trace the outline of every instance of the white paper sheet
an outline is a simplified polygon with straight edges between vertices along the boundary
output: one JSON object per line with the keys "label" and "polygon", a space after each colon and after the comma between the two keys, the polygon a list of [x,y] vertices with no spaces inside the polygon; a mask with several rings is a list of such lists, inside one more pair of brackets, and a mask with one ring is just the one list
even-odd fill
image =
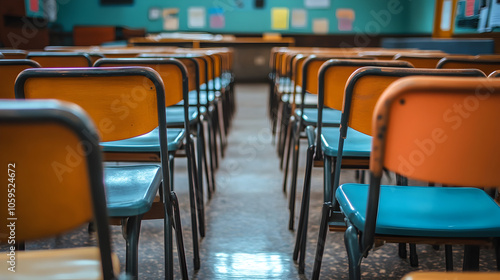
{"label": "white paper sheet", "polygon": [[308,26],[307,25],[307,11],[304,9],[293,9],[292,12],[291,26],[296,28],[300,28]]}
{"label": "white paper sheet", "polygon": [[304,6],[307,8],[329,8],[330,6],[330,0],[304,0]]}
{"label": "white paper sheet", "polygon": [[188,27],[191,28],[204,28],[206,25],[206,11],[204,7],[190,7],[188,10]]}
{"label": "white paper sheet", "polygon": [[318,34],[324,34],[328,33],[329,29],[329,20],[326,18],[318,18],[313,20],[313,33]]}

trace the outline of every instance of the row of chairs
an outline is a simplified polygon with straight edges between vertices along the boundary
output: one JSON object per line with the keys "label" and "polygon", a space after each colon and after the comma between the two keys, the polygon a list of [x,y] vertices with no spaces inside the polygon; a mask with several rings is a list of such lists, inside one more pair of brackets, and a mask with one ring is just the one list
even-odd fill
{"label": "row of chairs", "polygon": [[[39,68],[41,64],[71,57],[88,58],[88,54],[64,52],[36,53],[42,58],[37,62],[31,59],[0,59],[0,71],[11,78],[2,81],[2,98],[12,98],[14,94],[18,99],[56,99],[65,104],[56,103],[47,105],[39,101],[26,104],[34,104],[69,111],[67,102],[75,103],[85,110],[96,125],[89,133],[100,137],[98,150],[103,150],[104,161],[122,162],[127,161],[159,162],[151,165],[114,166],[104,167],[104,186],[106,190],[106,211],[94,212],[99,215],[108,213],[112,224],[121,224],[127,241],[126,264],[126,276],[138,277],[138,243],[141,220],[164,218],[166,278],[173,279],[173,230],[175,229],[182,279],[188,279],[178,204],[173,185],[173,160],[183,149],[188,161],[188,175],[194,258],[194,269],[200,268],[198,232],[203,237],[205,233],[203,184],[202,171],[204,167],[209,198],[215,189],[215,171],[218,154],[217,141],[222,155],[225,143],[223,136],[228,132],[230,117],[234,111],[232,75],[229,59],[232,55],[228,49],[196,50],[178,50],[168,53],[158,48],[154,56],[133,58],[101,58],[94,63],[94,67],[64,68]],[[66,155],[66,160],[52,160],[48,166],[53,169],[48,176],[66,186],[68,174],[78,174],[80,179],[85,178],[84,173],[73,171],[78,168],[67,162],[68,157],[77,156],[79,161],[88,153]],[[29,228],[36,235],[25,237],[19,234],[18,241],[45,236],[46,232],[36,236],[39,231],[33,225],[26,225],[32,220],[21,214],[26,223],[17,230],[23,231]],[[108,265],[103,262],[103,274],[106,279],[113,279]],[[205,150],[205,137],[209,140],[209,164]],[[9,101],[12,106],[22,108],[24,103]],[[44,141],[50,146],[40,151],[53,151],[50,141]],[[66,230],[83,221],[77,219],[71,226],[65,225]],[[2,146],[12,150],[15,146],[13,142]],[[67,145],[60,147],[76,147],[77,151],[88,147]],[[36,211],[36,207],[27,206],[23,209]],[[18,160],[13,155],[2,160]],[[110,250],[101,247],[102,256]],[[104,225],[96,223],[99,232]],[[207,137],[204,132],[206,125],[209,129]],[[92,166],[101,166],[93,160]],[[25,199],[21,194],[18,200]],[[126,48],[125,53],[132,51]]]}
{"label": "row of chairs", "polygon": [[[435,76],[486,77],[481,70],[457,70],[414,68],[411,63],[397,59],[387,60],[377,60],[384,57],[374,57],[374,53],[387,54],[394,51],[357,49],[287,49],[279,48],[273,54],[272,91],[270,95],[270,117],[277,117],[276,106],[277,95],[283,101],[280,110],[288,109],[291,120],[288,126],[277,123],[280,128],[288,131],[278,142],[278,151],[285,163],[284,192],[287,186],[286,180],[290,149],[293,150],[292,183],[290,194],[290,217],[289,228],[293,230],[299,144],[302,129],[308,142],[306,170],[299,223],[293,256],[294,260],[299,259],[299,273],[304,273],[306,240],[310,191],[311,170],[313,166],[324,166],[324,203],[312,279],[318,279],[321,265],[327,230],[345,231],[349,259],[351,279],[360,279],[359,267],[362,258],[366,256],[373,243],[375,225],[372,221],[377,217],[373,202],[378,200],[378,193],[372,194],[368,212],[369,217],[365,219],[367,186],[349,184],[339,187],[341,168],[360,169],[373,168],[372,135],[381,135],[372,131],[371,117],[378,99],[392,82],[408,76]],[[490,232],[483,233],[484,227],[455,240],[451,238],[436,238],[430,227],[428,231],[413,228],[403,233],[400,226],[413,222],[404,216],[421,207],[422,198],[414,205],[407,203],[394,208],[395,203],[385,206],[402,216],[389,215],[383,222],[402,223],[395,229],[384,232],[377,227],[377,237],[394,242],[404,242],[402,236],[418,236],[418,242],[437,244],[447,244],[446,251],[451,254],[451,244],[463,244],[469,242],[466,237],[481,237],[485,234],[491,237],[498,237],[498,225],[494,224]],[[500,67],[497,59],[453,57],[449,61],[460,61],[465,64],[449,64],[456,67],[479,68],[489,73]],[[483,196],[480,201],[495,214],[499,207],[491,199]],[[408,174],[397,170],[398,182],[402,185],[407,183]],[[473,257],[464,263],[464,269],[475,269],[477,265]],[[417,266],[414,242],[410,246],[410,261]],[[432,54],[413,51],[409,57],[428,57]],[[463,233],[457,230],[438,236],[455,237]],[[406,254],[405,244],[400,243],[400,257]],[[430,182],[448,183],[444,180],[423,178]],[[353,206],[352,197],[356,197],[357,209],[351,212]],[[370,52],[372,61],[359,54]],[[363,225],[368,218],[372,219],[368,227],[371,232]],[[442,188],[428,188],[422,195]],[[317,101],[309,94],[309,103],[307,93],[318,94]],[[465,247],[477,254],[477,247]],[[447,258],[447,268],[451,269],[451,258]],[[412,124],[417,125],[422,121],[417,117]],[[448,224],[442,224],[440,230],[446,231]],[[447,86],[452,80],[443,79]],[[486,78],[473,80],[482,83]],[[295,108],[295,103],[300,103],[300,109]],[[422,238],[426,233],[433,238]],[[343,193],[343,189],[350,190],[348,194]],[[452,185],[467,185],[456,182]],[[471,244],[478,244],[476,238]],[[481,61],[473,66],[473,61]],[[439,63],[447,60],[446,56]],[[283,100],[285,94],[289,98]],[[296,95],[296,90],[302,94]]]}

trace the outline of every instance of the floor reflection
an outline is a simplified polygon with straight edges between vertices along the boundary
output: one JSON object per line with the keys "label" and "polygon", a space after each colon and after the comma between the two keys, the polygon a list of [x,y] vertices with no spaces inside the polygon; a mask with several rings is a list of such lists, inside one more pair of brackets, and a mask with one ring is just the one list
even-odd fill
{"label": "floor reflection", "polygon": [[281,254],[273,253],[257,253],[253,254],[247,253],[236,253],[232,254],[224,253],[216,253],[214,261],[214,271],[223,279],[224,275],[234,277],[240,277],[250,279],[261,279],[278,278],[283,276],[288,262],[289,262],[289,258]]}

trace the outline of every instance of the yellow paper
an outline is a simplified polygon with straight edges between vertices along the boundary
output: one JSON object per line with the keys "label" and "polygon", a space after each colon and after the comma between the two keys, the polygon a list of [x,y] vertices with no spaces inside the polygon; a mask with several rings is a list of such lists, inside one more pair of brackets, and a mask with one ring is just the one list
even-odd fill
{"label": "yellow paper", "polygon": [[272,29],[284,30],[288,29],[289,8],[272,8],[271,12],[272,16],[271,17],[272,25]]}

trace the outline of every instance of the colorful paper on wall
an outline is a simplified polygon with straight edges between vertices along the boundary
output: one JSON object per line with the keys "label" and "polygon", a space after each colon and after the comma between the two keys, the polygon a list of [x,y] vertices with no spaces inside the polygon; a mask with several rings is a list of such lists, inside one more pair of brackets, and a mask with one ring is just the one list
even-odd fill
{"label": "colorful paper on wall", "polygon": [[302,28],[307,26],[307,11],[304,9],[293,9],[292,12],[291,26],[297,28]]}
{"label": "colorful paper on wall", "polygon": [[190,7],[188,10],[188,28],[204,28],[206,25],[206,11],[204,7]]}
{"label": "colorful paper on wall", "polygon": [[168,9],[163,9],[163,29],[166,30],[178,30],[179,28],[179,19],[178,15],[179,13],[179,9],[175,8],[166,8]]}
{"label": "colorful paper on wall", "polygon": [[271,17],[272,27],[270,28],[277,30],[284,30],[288,29],[289,8],[272,8],[271,11]]}
{"label": "colorful paper on wall", "polygon": [[329,20],[326,18],[318,18],[313,20],[313,33],[318,34],[327,34],[329,30]]}
{"label": "colorful paper on wall", "polygon": [[500,2],[497,0],[496,1],[492,1],[490,10],[491,9],[489,17],[489,27],[491,28],[495,28],[500,27]]}
{"label": "colorful paper on wall", "polygon": [[320,8],[325,9],[330,8],[330,0],[304,0],[304,6],[307,8]]}
{"label": "colorful paper on wall", "polygon": [[465,16],[468,17],[473,16],[474,14],[474,12],[475,0],[466,0],[465,9]]}
{"label": "colorful paper on wall", "polygon": [[162,18],[162,12],[160,8],[156,7],[150,7],[148,11],[148,19],[152,21],[157,20],[161,18]]}
{"label": "colorful paper on wall", "polygon": [[30,12],[34,12],[35,13],[39,12],[39,0],[29,0],[29,8]]}
{"label": "colorful paper on wall", "polygon": [[443,31],[449,31],[451,27],[451,23],[452,17],[451,18],[452,10],[452,0],[444,0],[442,4],[442,9],[441,22],[440,29]]}
{"label": "colorful paper on wall", "polygon": [[336,15],[338,22],[338,27],[339,31],[352,31],[353,29],[353,23],[355,18],[355,14],[354,10],[350,9],[337,9],[336,11]]}
{"label": "colorful paper on wall", "polygon": [[214,28],[215,29],[220,28],[224,28],[225,26],[225,21],[224,10],[221,8],[211,8],[208,10],[209,14],[209,24],[210,28]]}

